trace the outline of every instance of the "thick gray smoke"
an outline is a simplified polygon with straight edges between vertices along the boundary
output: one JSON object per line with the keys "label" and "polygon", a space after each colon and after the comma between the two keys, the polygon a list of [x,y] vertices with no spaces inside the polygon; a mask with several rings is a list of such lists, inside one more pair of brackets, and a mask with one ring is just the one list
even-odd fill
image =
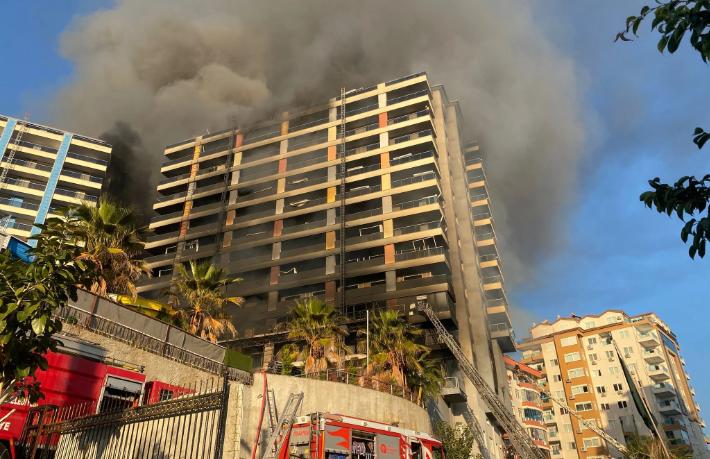
{"label": "thick gray smoke", "polygon": [[466,123],[466,138],[479,140],[489,159],[489,175],[493,183],[499,232],[505,233],[507,267],[530,266],[542,252],[552,249],[559,239],[558,223],[574,192],[577,165],[585,135],[574,66],[550,44],[536,26],[526,3],[506,0],[355,0],[278,0],[257,2],[252,0],[117,0],[112,8],[80,19],[65,33],[62,51],[76,65],[76,78],[59,93],[56,108],[62,124],[95,136],[114,129],[118,123],[138,133],[147,152],[143,171],[152,171],[155,182],[163,146],[213,129],[246,124],[274,110],[323,101],[343,86],[354,88],[426,70],[432,82],[445,84],[449,96],[460,100]]}

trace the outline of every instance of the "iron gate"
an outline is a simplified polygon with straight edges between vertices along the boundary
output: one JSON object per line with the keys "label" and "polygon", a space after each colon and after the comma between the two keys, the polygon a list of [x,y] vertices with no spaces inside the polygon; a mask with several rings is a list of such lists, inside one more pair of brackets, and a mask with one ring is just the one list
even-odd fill
{"label": "iron gate", "polygon": [[226,377],[222,380],[209,381],[193,388],[185,388],[168,399],[168,395],[161,394],[157,400],[148,400],[143,405],[125,408],[119,397],[113,405],[103,402],[99,405],[95,402],[64,407],[46,405],[33,408],[28,415],[20,442],[22,451],[27,459],[104,459],[143,458],[180,459],[184,458],[221,459],[228,397],[228,381]]}

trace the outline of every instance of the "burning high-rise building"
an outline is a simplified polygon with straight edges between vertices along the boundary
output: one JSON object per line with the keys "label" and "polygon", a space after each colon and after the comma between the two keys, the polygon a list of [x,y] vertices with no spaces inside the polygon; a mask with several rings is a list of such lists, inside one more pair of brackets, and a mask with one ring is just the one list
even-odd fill
{"label": "burning high-rise building", "polygon": [[[245,297],[244,306],[231,312],[240,335],[229,344],[255,356],[266,367],[287,335],[279,324],[287,320],[293,303],[314,296],[334,305],[355,328],[364,322],[366,310],[395,309],[427,330],[426,343],[446,355],[413,305],[425,299],[456,334],[461,346],[491,386],[507,398],[506,369],[501,355],[515,349],[479,147],[465,142],[458,103],[450,101],[442,86],[431,87],[425,74],[418,74],[346,92],[322,105],[294,113],[284,113],[282,117],[246,130],[236,129],[206,134],[166,147],[152,223],[147,245],[153,277],[142,281],[138,289],[143,295],[156,296],[171,284],[174,264],[203,259],[224,267],[230,276],[240,276],[243,281],[229,288],[229,294]],[[442,397],[451,406],[468,401],[493,440],[496,427],[489,424],[473,387],[458,374],[455,363],[448,358],[448,377]],[[358,336],[347,338],[355,354],[362,351]]]}

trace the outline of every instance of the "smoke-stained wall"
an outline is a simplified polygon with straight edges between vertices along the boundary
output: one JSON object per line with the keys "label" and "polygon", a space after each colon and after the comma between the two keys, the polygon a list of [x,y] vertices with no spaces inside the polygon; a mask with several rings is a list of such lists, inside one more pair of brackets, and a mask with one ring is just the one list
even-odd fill
{"label": "smoke-stained wall", "polygon": [[242,126],[294,106],[323,102],[344,86],[352,88],[425,70],[432,80],[445,84],[449,95],[460,100],[467,126],[465,136],[480,142],[487,155],[499,231],[505,232],[507,274],[525,275],[523,268],[558,242],[558,222],[574,193],[585,130],[580,105],[580,92],[572,62],[552,46],[537,27],[527,2],[454,0],[435,2],[428,0],[320,0],[255,2],[247,0],[117,0],[113,7],[76,20],[63,37],[62,53],[76,65],[75,79],[58,93],[54,113],[64,126],[93,135],[129,135],[123,144],[137,146],[124,156],[141,166],[118,166],[119,173],[137,175],[115,189],[131,193],[123,199],[151,196],[152,190],[133,190],[145,183],[156,183],[164,145],[198,134],[236,124]]}

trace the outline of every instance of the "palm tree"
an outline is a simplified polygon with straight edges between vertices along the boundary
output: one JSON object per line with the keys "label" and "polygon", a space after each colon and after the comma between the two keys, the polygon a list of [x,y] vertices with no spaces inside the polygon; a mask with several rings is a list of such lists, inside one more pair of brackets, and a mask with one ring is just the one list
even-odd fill
{"label": "palm tree", "polygon": [[302,301],[298,301],[291,311],[292,319],[287,323],[288,339],[303,343],[300,356],[304,361],[304,373],[308,374],[326,370],[329,364],[340,364],[339,352],[342,347],[342,337],[345,333],[344,329],[339,325],[339,318],[333,306],[315,298],[310,298]]}
{"label": "palm tree", "polygon": [[191,333],[213,342],[217,342],[218,337],[228,333],[232,336],[236,336],[236,328],[224,311],[224,306],[229,303],[240,305],[244,302],[242,297],[227,297],[225,293],[226,287],[241,280],[237,278],[226,278],[223,270],[210,263],[198,263],[194,261],[189,261],[189,272],[183,264],[176,265],[176,276],[174,276],[168,293],[171,305],[182,310],[186,316],[187,330]]}
{"label": "palm tree", "polygon": [[410,387],[416,392],[418,402],[421,402],[423,398],[432,399],[439,395],[442,386],[444,381],[444,373],[440,361],[433,360],[429,351],[421,353],[417,358],[418,362],[418,371],[408,371],[407,376],[409,380]]}
{"label": "palm tree", "polygon": [[369,372],[374,372],[381,377],[389,377],[402,387],[407,386],[407,374],[419,373],[423,371],[421,356],[429,351],[427,347],[415,341],[422,333],[421,329],[414,328],[395,311],[391,310],[383,310],[375,313],[371,323],[371,344],[373,352]]}
{"label": "palm tree", "polygon": [[102,198],[96,207],[86,203],[66,209],[62,212],[63,222],[67,237],[84,248],[80,258],[91,262],[96,266],[97,276],[91,287],[92,292],[104,296],[109,293],[128,294],[135,299],[136,295],[135,281],[143,275],[149,275],[149,270],[140,257],[143,252],[143,244],[136,229],[133,211],[106,198]]}

